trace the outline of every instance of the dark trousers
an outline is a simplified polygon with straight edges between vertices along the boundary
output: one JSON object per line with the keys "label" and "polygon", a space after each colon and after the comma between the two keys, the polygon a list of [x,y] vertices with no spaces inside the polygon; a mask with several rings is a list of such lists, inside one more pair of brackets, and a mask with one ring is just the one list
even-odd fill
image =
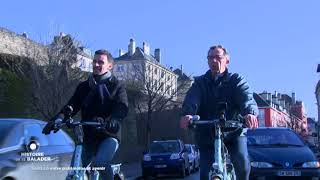
{"label": "dark trousers", "polygon": [[[231,155],[231,159],[234,166],[237,180],[249,180],[250,168],[251,168],[250,163],[249,156],[248,158],[247,141],[247,137],[245,136],[239,136],[235,137],[224,145],[226,145],[230,155]],[[214,145],[201,145],[200,147],[199,145],[200,153],[200,179],[203,180],[207,180],[209,179],[208,175],[209,175],[210,168],[214,160]]]}

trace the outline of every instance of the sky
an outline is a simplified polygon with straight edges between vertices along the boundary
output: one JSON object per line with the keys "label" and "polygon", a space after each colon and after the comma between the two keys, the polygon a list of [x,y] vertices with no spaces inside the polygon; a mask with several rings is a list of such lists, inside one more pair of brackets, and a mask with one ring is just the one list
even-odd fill
{"label": "sky", "polygon": [[103,48],[109,50],[114,57],[118,57],[119,48],[127,50],[129,39],[134,38],[137,46],[141,47],[144,41],[150,44],[152,53],[156,47],[161,49],[161,61],[164,66],[178,68],[182,65],[185,73],[197,76],[205,73],[208,69],[206,57],[208,49],[211,45],[222,44],[229,51],[231,58],[229,68],[231,72],[236,72],[244,76],[254,91],[258,93],[264,91],[290,94],[295,91],[297,100],[303,101],[306,107],[308,117],[314,117],[318,120],[315,93],[315,87],[320,77],[316,71],[317,65],[320,61],[320,25],[319,21],[320,13],[320,1],[316,0],[242,0],[227,0],[223,1],[211,0],[94,0],[87,1],[81,0],[57,0],[53,1],[33,0],[23,1],[13,0],[1,1],[0,26],[19,34],[26,32],[30,38],[38,42],[45,43],[50,42],[54,36],[62,32],[72,35],[92,51]]}

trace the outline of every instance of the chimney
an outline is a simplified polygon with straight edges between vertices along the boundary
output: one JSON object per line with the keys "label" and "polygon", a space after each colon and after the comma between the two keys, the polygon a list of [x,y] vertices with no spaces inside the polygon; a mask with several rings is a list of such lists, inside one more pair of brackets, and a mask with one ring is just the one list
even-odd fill
{"label": "chimney", "polygon": [[125,50],[121,49],[119,49],[119,57],[125,54]]}
{"label": "chimney", "polygon": [[267,99],[271,104],[272,101],[272,97],[271,93],[268,93],[267,95]]}
{"label": "chimney", "polygon": [[276,95],[272,95],[272,103],[274,104],[278,104],[277,101],[277,96]]}
{"label": "chimney", "polygon": [[159,48],[157,48],[156,50],[155,48],[154,54],[155,58],[159,64],[161,61],[161,53]]}
{"label": "chimney", "polygon": [[131,37],[128,47],[128,51],[130,56],[132,56],[135,52],[136,46],[135,42]]}
{"label": "chimney", "polygon": [[146,55],[150,55],[150,48],[149,44],[148,44],[145,42],[143,42],[143,50]]}
{"label": "chimney", "polygon": [[26,32],[23,32],[22,35],[24,38],[28,38],[28,36]]}
{"label": "chimney", "polygon": [[180,67],[181,75],[183,75],[183,67],[182,63]]}
{"label": "chimney", "polygon": [[296,104],[296,95],[293,91],[292,96],[292,103],[293,105]]}
{"label": "chimney", "polygon": [[277,102],[277,91],[274,91],[274,94],[272,96],[272,101],[275,105]]}

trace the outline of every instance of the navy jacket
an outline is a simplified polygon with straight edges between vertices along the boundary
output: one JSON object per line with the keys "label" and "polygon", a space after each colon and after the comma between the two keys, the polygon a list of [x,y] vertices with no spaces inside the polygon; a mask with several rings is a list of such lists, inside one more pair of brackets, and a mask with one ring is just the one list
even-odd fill
{"label": "navy jacket", "polygon": [[[74,109],[73,114],[74,115],[81,109],[81,116],[83,121],[89,121],[96,117],[101,117],[106,119],[109,118],[120,120],[124,119],[127,115],[128,111],[128,103],[127,94],[124,85],[121,83],[113,76],[105,83],[110,93],[110,95],[105,103],[101,106],[100,100],[97,93],[93,98],[94,100],[89,105],[85,104],[85,100],[91,90],[89,86],[88,80],[85,81],[79,84],[75,91],[74,95],[72,96],[67,105],[71,105]],[[111,137],[100,131],[98,131],[92,127],[84,127],[84,141],[86,142],[94,140],[100,141],[107,137]],[[120,131],[116,136],[112,136],[119,140]]]}
{"label": "navy jacket", "polygon": [[[219,114],[216,109],[217,103],[222,102],[227,102],[226,119],[232,119],[236,118],[238,114],[244,115],[249,114],[258,115],[258,108],[256,103],[253,98],[253,94],[244,78],[238,74],[234,73],[229,73],[227,69],[223,74],[213,77],[210,70],[203,75],[195,78],[195,80],[188,92],[185,98],[182,108],[182,115],[200,115],[201,120],[208,120],[218,118]],[[214,142],[212,138],[214,135],[211,129],[207,127],[198,127],[195,131],[196,140],[199,145],[204,144],[210,144]]]}

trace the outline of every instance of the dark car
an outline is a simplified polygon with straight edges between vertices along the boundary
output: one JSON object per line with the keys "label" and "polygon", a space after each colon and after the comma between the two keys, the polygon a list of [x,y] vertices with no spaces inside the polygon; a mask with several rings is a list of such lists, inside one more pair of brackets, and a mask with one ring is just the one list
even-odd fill
{"label": "dark car", "polygon": [[42,134],[42,129],[46,123],[42,121],[31,119],[0,119],[0,130],[1,134],[0,139],[0,179],[6,179],[27,180],[25,179],[41,180],[45,179],[48,180],[52,179],[57,180],[61,179],[62,180],[66,178],[68,171],[62,169],[70,166],[72,155],[74,148],[74,143],[70,137],[65,132],[61,130],[56,133],[52,133],[49,135]]}
{"label": "dark car", "polygon": [[189,163],[191,167],[191,171],[193,171],[194,172],[199,170],[200,164],[200,155],[199,150],[196,149],[195,145],[189,144],[185,144],[185,147],[188,154],[189,159]]}
{"label": "dark car", "polygon": [[149,176],[155,176],[158,174],[165,174],[170,173],[179,174],[183,177],[190,174],[191,168],[189,164],[188,154],[184,147],[184,143],[180,140],[168,140],[164,141],[153,141],[150,145],[146,153],[144,154],[142,164],[142,173],[145,178]]}
{"label": "dark car", "polygon": [[291,179],[317,179],[320,175],[320,165],[316,158],[314,154],[310,149],[304,142],[300,136],[290,129],[286,128],[259,128],[255,129],[249,129],[247,132],[248,144],[248,148],[251,164],[251,168],[250,179],[265,179],[281,177],[285,176]]}

